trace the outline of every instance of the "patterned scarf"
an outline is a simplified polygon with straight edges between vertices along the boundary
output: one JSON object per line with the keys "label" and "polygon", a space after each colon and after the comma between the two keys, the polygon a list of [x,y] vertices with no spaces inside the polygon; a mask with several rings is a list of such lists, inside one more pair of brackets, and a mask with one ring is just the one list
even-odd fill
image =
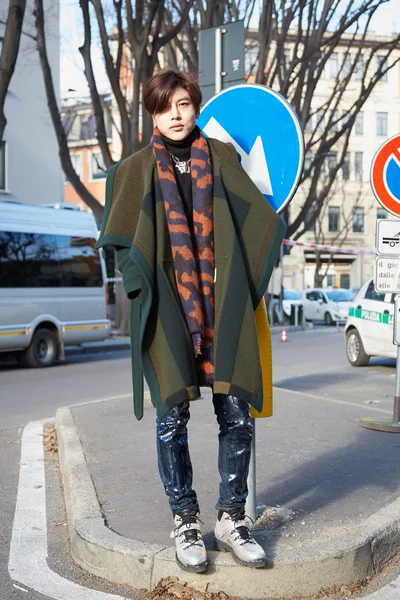
{"label": "patterned scarf", "polygon": [[214,378],[214,269],[215,265],[214,252],[213,217],[213,179],[210,153],[206,139],[199,129],[200,136],[191,145],[191,168],[193,211],[193,232],[190,232],[186,215],[179,193],[169,153],[166,149],[158,129],[155,128],[150,142],[154,153],[168,225],[171,243],[176,282],[181,303],[187,325],[192,338],[200,386],[212,385]]}

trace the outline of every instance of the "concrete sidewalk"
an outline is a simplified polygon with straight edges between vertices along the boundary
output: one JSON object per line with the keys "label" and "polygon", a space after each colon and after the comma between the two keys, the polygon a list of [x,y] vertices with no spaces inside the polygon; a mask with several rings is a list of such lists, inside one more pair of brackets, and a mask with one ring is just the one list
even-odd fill
{"label": "concrete sidewalk", "polygon": [[[332,373],[329,398],[319,397],[314,378],[308,389],[297,393],[282,381],[275,390],[275,414],[273,419],[256,420],[257,448],[257,504],[264,513],[267,529],[254,532],[274,565],[271,569],[253,570],[237,565],[229,555],[213,552],[213,530],[218,489],[217,452],[217,430],[209,393],[191,405],[192,418],[189,427],[190,445],[194,471],[194,485],[200,500],[206,544],[210,551],[211,566],[206,574],[188,574],[177,568],[169,534],[173,525],[157,469],[153,407],[146,406],[144,419],[139,423],[133,417],[131,399],[118,399],[59,409],[56,420],[63,480],[73,559],[85,569],[108,580],[138,588],[153,588],[162,577],[175,576],[197,587],[209,582],[208,591],[222,590],[231,595],[258,598],[310,595],[333,585],[341,586],[374,574],[400,549],[400,464],[398,458],[399,439],[394,435],[368,431],[359,427],[360,406],[371,414],[389,411],[389,404],[378,407],[342,401],[351,377],[354,387],[361,375],[354,371],[336,381]],[[393,383],[377,378],[368,384],[369,399],[381,398],[386,384],[389,392]]]}

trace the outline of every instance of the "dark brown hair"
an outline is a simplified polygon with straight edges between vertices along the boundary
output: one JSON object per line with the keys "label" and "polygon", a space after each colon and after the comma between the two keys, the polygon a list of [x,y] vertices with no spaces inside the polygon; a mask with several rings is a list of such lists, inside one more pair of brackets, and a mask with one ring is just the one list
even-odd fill
{"label": "dark brown hair", "polygon": [[160,71],[153,75],[146,85],[144,90],[143,99],[146,110],[152,115],[160,114],[167,109],[172,95],[177,88],[182,88],[186,90],[195,108],[197,116],[199,114],[202,97],[200,88],[194,76],[187,72],[181,71],[178,72],[170,69]]}

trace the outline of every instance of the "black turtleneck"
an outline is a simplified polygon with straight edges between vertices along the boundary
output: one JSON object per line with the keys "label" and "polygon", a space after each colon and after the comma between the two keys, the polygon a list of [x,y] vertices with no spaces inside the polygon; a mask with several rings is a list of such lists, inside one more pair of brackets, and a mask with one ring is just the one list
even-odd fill
{"label": "black turtleneck", "polygon": [[[193,219],[192,186],[191,173],[180,173],[176,166],[174,161],[172,160],[176,180],[179,193],[181,197],[188,222],[189,230],[193,231]],[[199,137],[199,131],[196,126],[193,131],[183,140],[177,141],[169,139],[165,136],[161,135],[165,146],[167,150],[181,161],[186,161],[190,159],[191,149],[191,145]]]}

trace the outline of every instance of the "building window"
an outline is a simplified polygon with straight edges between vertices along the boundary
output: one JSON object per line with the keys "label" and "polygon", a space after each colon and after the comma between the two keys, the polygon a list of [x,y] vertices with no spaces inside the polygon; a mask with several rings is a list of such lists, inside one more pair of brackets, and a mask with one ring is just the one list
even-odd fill
{"label": "building window", "polygon": [[248,75],[256,72],[258,68],[259,52],[259,46],[245,46],[245,74]]}
{"label": "building window", "polygon": [[99,152],[91,152],[91,180],[97,180],[106,178],[107,174],[106,168],[103,160],[102,153],[98,151]]}
{"label": "building window", "polygon": [[[376,65],[377,71],[384,70],[386,67],[386,58],[387,57],[378,55],[376,58]],[[380,79],[381,82],[387,82],[388,80],[388,75],[387,70],[382,76]]]}
{"label": "building window", "polygon": [[364,75],[364,65],[363,56],[361,55],[356,59],[356,63],[354,71],[356,81],[357,80],[362,80]]}
{"label": "building window", "polygon": [[387,129],[388,113],[386,112],[377,112],[377,136],[387,136]]}
{"label": "building window", "polygon": [[323,109],[318,109],[316,113],[316,125],[315,123],[317,133],[323,133],[325,128],[325,118],[324,120],[325,114],[325,110]]}
{"label": "building window", "polygon": [[361,111],[357,113],[355,120],[355,135],[360,136],[364,135],[363,134],[363,112]]}
{"label": "building window", "polygon": [[315,219],[314,212],[313,210],[309,212],[309,214],[305,217],[305,221],[306,231],[309,232],[314,232],[315,230]]}
{"label": "building window", "polygon": [[350,176],[350,153],[346,152],[344,160],[342,167],[342,176],[343,180],[349,180]]}
{"label": "building window", "polygon": [[339,111],[337,110],[332,110],[331,113],[330,117],[331,125],[331,131],[334,133],[338,132],[339,126],[338,128],[339,122]]}
{"label": "building window", "polygon": [[5,191],[6,189],[6,146],[4,141],[2,141],[0,145],[0,190]]}
{"label": "building window", "polygon": [[337,232],[339,231],[340,219],[340,211],[339,207],[329,207],[328,210],[328,228],[329,232]]}
{"label": "building window", "polygon": [[312,153],[309,150],[307,153],[306,151],[304,162],[304,170],[307,171],[310,169],[312,163],[313,157]]}
{"label": "building window", "polygon": [[327,286],[328,288],[335,287],[336,281],[336,275],[332,274],[328,274],[327,277]]}
{"label": "building window", "polygon": [[[69,155],[72,163],[72,165],[79,178],[82,179],[82,173],[83,175],[82,166],[82,153],[73,153]],[[66,176],[66,180],[68,183],[68,179]]]}
{"label": "building window", "polygon": [[332,176],[337,166],[337,153],[335,152],[329,152],[327,158],[327,174],[328,176]]}
{"label": "building window", "polygon": [[291,53],[290,49],[286,48],[285,50],[284,48],[284,62],[286,71],[288,71],[290,67],[291,61]]}
{"label": "building window", "polygon": [[342,273],[341,275],[340,273],[340,287],[345,289],[349,289],[350,287],[350,274],[346,273]]}
{"label": "building window", "polygon": [[352,230],[353,232],[358,233],[363,233],[364,231],[364,210],[362,207],[358,207],[353,209]]}
{"label": "building window", "polygon": [[330,56],[328,60],[328,74],[329,78],[333,78],[336,79],[338,75],[338,54],[337,52],[333,52]]}
{"label": "building window", "polygon": [[363,153],[361,152],[355,152],[355,180],[360,181],[364,180],[363,179]]}
{"label": "building window", "polygon": [[388,213],[385,208],[380,207],[376,209],[378,210],[377,211],[376,218],[379,219],[387,219]]}
{"label": "building window", "polygon": [[352,64],[351,63],[351,57],[349,53],[345,53],[344,55],[342,67],[342,78],[344,79],[348,77],[350,73]]}

